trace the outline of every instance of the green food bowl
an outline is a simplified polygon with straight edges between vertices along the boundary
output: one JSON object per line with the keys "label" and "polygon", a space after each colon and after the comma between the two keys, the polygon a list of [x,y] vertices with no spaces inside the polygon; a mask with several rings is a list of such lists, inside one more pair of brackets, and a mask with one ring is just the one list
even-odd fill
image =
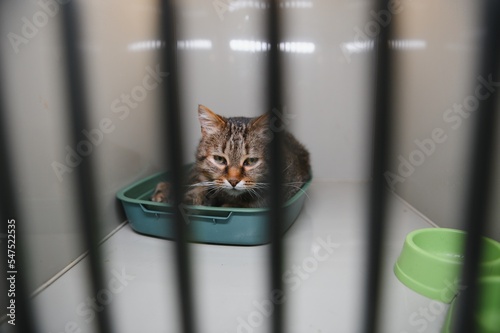
{"label": "green food bowl", "polygon": [[[480,279],[478,284],[480,295],[480,302],[476,310],[475,316],[476,324],[476,328],[474,332],[479,333],[500,333],[500,297],[497,296],[500,295],[500,276],[490,276]],[[442,333],[453,333],[452,326],[453,314],[460,298],[460,296],[454,300],[448,314]]]}
{"label": "green food bowl", "polygon": [[[435,228],[427,228],[413,231],[407,235],[402,251],[394,267],[395,274],[402,283],[414,291],[428,298],[445,303],[450,303],[462,287],[459,282],[460,275],[464,257],[464,248],[466,233],[457,229]],[[482,276],[500,275],[500,243],[488,238],[483,238],[483,259],[480,264]]]}

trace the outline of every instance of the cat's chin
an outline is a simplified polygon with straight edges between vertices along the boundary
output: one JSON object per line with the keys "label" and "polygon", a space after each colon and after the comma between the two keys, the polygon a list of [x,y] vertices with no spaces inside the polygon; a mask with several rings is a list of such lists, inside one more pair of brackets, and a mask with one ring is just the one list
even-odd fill
{"label": "cat's chin", "polygon": [[242,195],[248,191],[242,190],[240,190],[232,188],[230,189],[225,189],[224,192],[229,195],[233,197],[238,197]]}

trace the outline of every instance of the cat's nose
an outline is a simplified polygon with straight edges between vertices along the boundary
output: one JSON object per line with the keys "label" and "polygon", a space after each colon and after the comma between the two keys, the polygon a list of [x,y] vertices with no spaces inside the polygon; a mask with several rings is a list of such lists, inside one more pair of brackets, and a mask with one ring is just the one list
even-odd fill
{"label": "cat's nose", "polygon": [[228,181],[233,188],[237,186],[236,185],[240,182],[240,180],[236,179],[228,179]]}

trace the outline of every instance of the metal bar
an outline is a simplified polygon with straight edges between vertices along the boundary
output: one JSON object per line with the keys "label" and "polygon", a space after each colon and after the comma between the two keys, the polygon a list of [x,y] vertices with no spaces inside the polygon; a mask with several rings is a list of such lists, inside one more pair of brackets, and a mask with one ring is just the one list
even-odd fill
{"label": "metal bar", "polygon": [[[2,159],[0,163],[0,196],[2,199],[0,203],[0,222],[2,238],[2,245],[1,260],[6,264],[1,266],[5,270],[2,275],[7,287],[4,294],[8,300],[7,307],[11,307],[11,300],[15,301],[15,318],[7,317],[7,321],[14,319],[15,326],[11,327],[18,332],[37,332],[34,313],[27,286],[25,276],[29,276],[29,270],[26,259],[24,235],[26,230],[23,230],[23,222],[19,213],[19,202],[14,182],[14,175],[12,161],[14,160],[10,147],[14,147],[10,139],[9,141],[9,132],[7,124],[7,111],[4,104],[5,98],[2,97],[5,93],[3,84],[5,76],[2,71],[2,52],[0,52],[0,158]],[[15,295],[10,293],[10,282],[6,279],[14,276],[15,288]],[[8,257],[9,244],[16,246],[12,249],[16,255]],[[7,314],[10,314],[11,309],[7,309]],[[5,5],[0,2],[0,8]],[[9,243],[12,239],[16,243]]]}
{"label": "metal bar", "polygon": [[[381,268],[386,225],[387,205],[387,192],[384,174],[389,168],[390,147],[391,145],[393,112],[392,107],[392,86],[393,70],[391,64],[392,53],[389,47],[389,42],[392,32],[392,23],[380,26],[380,32],[374,42],[375,54],[374,102],[373,137],[371,172],[372,181],[369,191],[368,221],[367,257],[367,271],[366,275],[363,330],[366,333],[378,331],[379,317],[379,307],[381,291]],[[388,8],[390,1],[386,0],[378,0],[377,5],[377,13]]]}
{"label": "metal bar", "polygon": [[183,156],[182,152],[183,142],[181,132],[182,127],[180,114],[179,89],[179,74],[177,58],[177,40],[176,9],[175,0],[163,0],[161,4],[160,33],[165,43],[165,47],[161,55],[161,68],[165,68],[169,75],[164,86],[163,97],[163,106],[160,110],[164,120],[160,123],[165,125],[167,129],[162,128],[161,131],[164,135],[164,142],[166,142],[166,164],[173,175],[171,182],[173,205],[177,208],[174,215],[176,239],[176,269],[179,288],[179,301],[181,305],[181,322],[184,333],[195,333],[196,317],[194,313],[189,250],[187,243],[187,221],[184,221],[181,210],[184,194],[183,187],[185,178],[183,174]]}
{"label": "metal bar", "polygon": [[[282,131],[278,130],[274,130],[270,146],[270,200],[269,229],[271,242],[270,247],[271,254],[270,269],[271,289],[273,292],[284,293],[282,281],[283,263],[283,244],[281,235],[284,215],[283,208],[283,203],[282,186],[283,180]],[[267,91],[268,109],[271,113],[270,124],[270,130],[283,128],[282,117],[284,113],[283,105],[282,76],[281,62],[279,46],[280,40],[280,21],[279,4],[277,0],[271,0],[269,4],[269,10],[267,18],[267,25],[270,49],[267,67],[267,76],[268,84]],[[280,333],[284,332],[284,306],[281,301],[275,304],[272,316],[272,333]],[[279,110],[280,116],[276,116],[275,109]]]}
{"label": "metal bar", "polygon": [[[495,160],[495,128],[497,124],[498,102],[498,94],[495,89],[488,98],[480,100],[476,115],[473,141],[470,148],[472,165],[469,170],[467,199],[464,214],[464,224],[467,230],[467,238],[465,246],[465,256],[462,277],[462,282],[468,289],[458,297],[457,311],[454,320],[455,328],[452,332],[466,333],[478,331],[475,326],[476,315],[475,310],[480,301],[477,282],[479,274],[479,265],[482,255],[481,241],[487,228],[488,213],[491,206],[492,182],[494,172],[493,168]],[[483,39],[479,65],[480,75],[484,80],[491,81],[496,88],[500,79],[500,22],[498,18],[500,11],[500,2],[496,0],[484,0],[483,5],[483,21],[486,29]]]}
{"label": "metal bar", "polygon": [[[77,5],[73,0],[61,7],[63,29],[63,45],[65,54],[66,76],[68,90],[69,118],[68,125],[71,131],[71,141],[75,147],[85,140],[82,131],[89,128],[87,119],[88,111],[87,103],[88,97],[86,90],[83,64],[79,50],[80,43],[79,18]],[[96,199],[95,180],[91,154],[83,159],[76,169],[77,193],[79,209],[77,216],[79,216],[84,238],[85,244],[89,251],[90,267],[90,277],[91,287],[94,295],[106,288],[102,266],[99,244],[99,214]],[[97,312],[97,324],[99,331],[103,333],[112,331],[109,316],[109,306]]]}

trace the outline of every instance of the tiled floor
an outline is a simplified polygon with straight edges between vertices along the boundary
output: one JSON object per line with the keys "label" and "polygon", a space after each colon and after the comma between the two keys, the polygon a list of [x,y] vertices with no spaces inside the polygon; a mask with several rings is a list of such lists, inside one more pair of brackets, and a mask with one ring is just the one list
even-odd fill
{"label": "tiled floor", "polygon": [[[298,333],[346,333],[357,332],[361,319],[362,300],[365,275],[365,222],[366,184],[358,183],[316,182],[311,186],[306,204],[298,219],[285,236],[286,252],[284,279],[286,291],[286,306],[287,332]],[[85,287],[87,258],[83,260],[37,296],[33,301],[39,311],[41,333],[77,332],[95,332],[96,312],[108,307],[111,311],[116,331],[120,333],[161,332],[179,332],[174,264],[174,244],[170,241],[136,234],[127,224],[104,243],[104,262],[108,288],[93,296]],[[268,318],[273,309],[272,296],[267,288],[268,246],[245,247],[192,244],[194,287],[197,302],[198,328],[201,333],[268,332]],[[398,255],[406,234],[414,229],[431,227],[430,223],[398,197],[391,196],[391,223],[385,258],[385,282],[386,288],[382,318],[385,333],[439,332],[431,325],[438,325],[445,312],[445,308],[431,319],[419,319],[418,309],[429,305],[429,301],[408,290],[392,275],[392,266]]]}

